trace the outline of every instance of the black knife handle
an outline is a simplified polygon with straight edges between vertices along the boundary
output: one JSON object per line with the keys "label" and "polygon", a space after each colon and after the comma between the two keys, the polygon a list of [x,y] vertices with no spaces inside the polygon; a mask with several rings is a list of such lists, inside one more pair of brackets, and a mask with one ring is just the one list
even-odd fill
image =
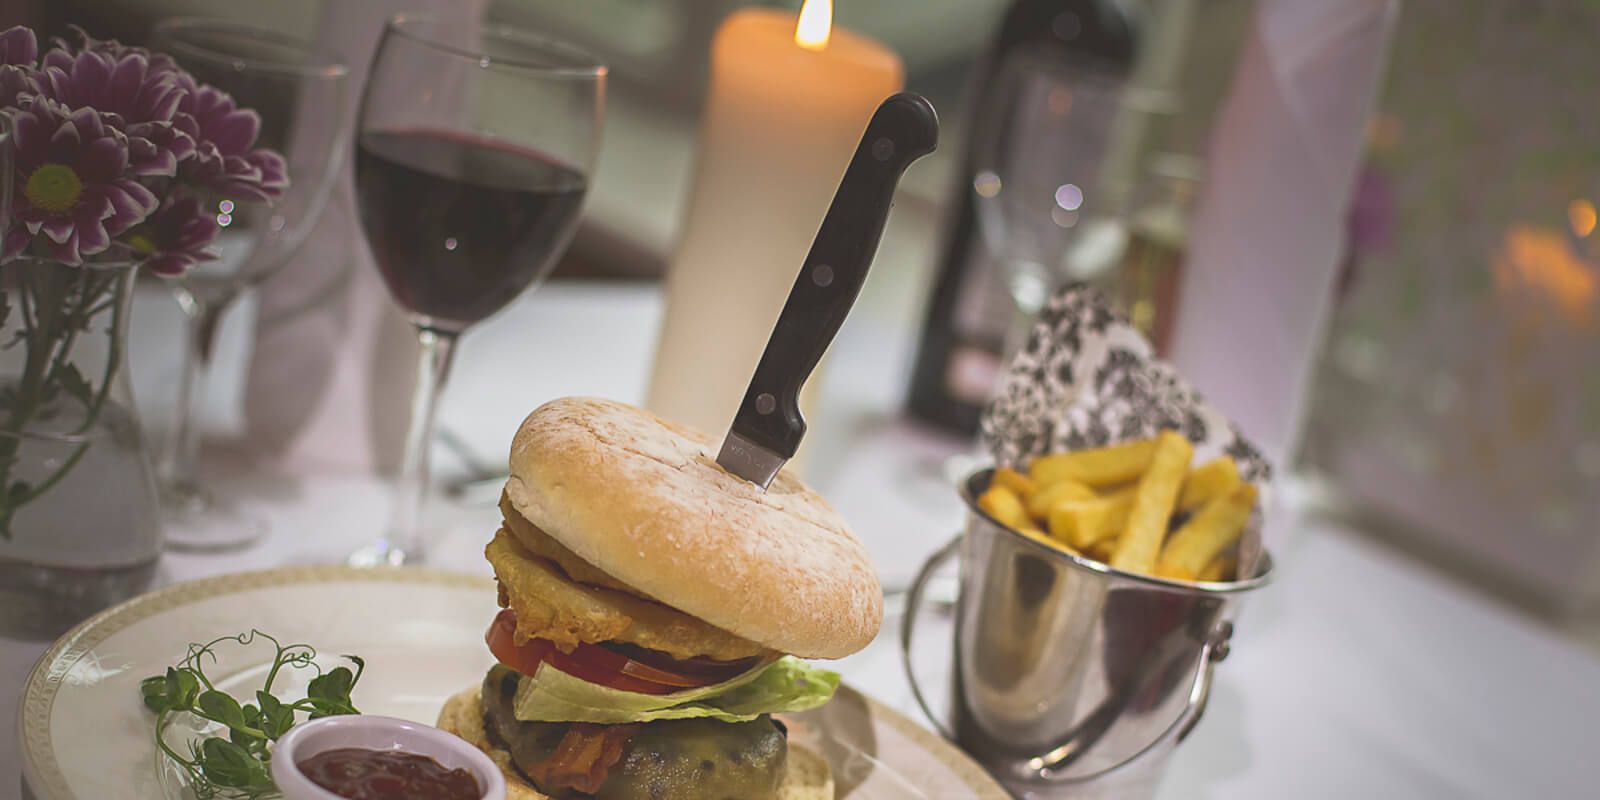
{"label": "black knife handle", "polygon": [[787,459],[793,456],[807,428],[799,407],[799,393],[845,319],[861,289],[879,243],[899,179],[911,163],[936,149],[938,134],[938,118],[931,104],[918,94],[900,93],[885,100],[872,116],[817,233],[730,429]]}

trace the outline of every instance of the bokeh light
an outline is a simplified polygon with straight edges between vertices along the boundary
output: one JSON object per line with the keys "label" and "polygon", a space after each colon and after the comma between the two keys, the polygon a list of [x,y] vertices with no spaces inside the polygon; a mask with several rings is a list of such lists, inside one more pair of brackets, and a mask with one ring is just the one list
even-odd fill
{"label": "bokeh light", "polygon": [[974,189],[979,196],[985,198],[994,198],[1000,193],[1002,186],[1001,178],[992,171],[985,170],[978,172],[973,181]]}
{"label": "bokeh light", "polygon": [[1069,211],[1077,211],[1082,205],[1084,198],[1083,192],[1076,184],[1068,183],[1058,187],[1054,194],[1055,203],[1062,209]]}
{"label": "bokeh light", "polygon": [[1587,237],[1595,230],[1597,223],[1597,209],[1591,201],[1584,199],[1576,199],[1571,202],[1568,209],[1569,222],[1572,230],[1577,237]]}

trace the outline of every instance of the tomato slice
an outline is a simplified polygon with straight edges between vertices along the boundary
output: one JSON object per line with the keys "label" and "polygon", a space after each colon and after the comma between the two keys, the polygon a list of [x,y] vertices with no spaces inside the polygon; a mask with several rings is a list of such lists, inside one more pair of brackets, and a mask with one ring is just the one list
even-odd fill
{"label": "tomato slice", "polygon": [[[759,659],[747,659],[735,662],[720,662],[704,659],[677,661],[663,654],[614,643],[606,645],[579,643],[572,653],[564,653],[548,640],[534,638],[521,645],[515,643],[516,616],[509,608],[498,613],[488,630],[485,638],[490,650],[501,663],[525,675],[534,675],[541,663],[549,662],[555,668],[586,681],[618,690],[657,695],[715,684],[743,673],[755,665]],[[640,658],[648,658],[651,663],[646,663]]]}

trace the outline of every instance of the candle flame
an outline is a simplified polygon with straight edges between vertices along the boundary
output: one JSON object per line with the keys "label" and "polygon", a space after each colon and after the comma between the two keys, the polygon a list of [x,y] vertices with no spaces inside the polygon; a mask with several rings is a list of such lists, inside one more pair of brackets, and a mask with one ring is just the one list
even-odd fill
{"label": "candle flame", "polygon": [[827,47],[831,31],[832,19],[832,0],[804,0],[798,19],[795,35],[795,42],[802,47],[812,50],[821,50]]}

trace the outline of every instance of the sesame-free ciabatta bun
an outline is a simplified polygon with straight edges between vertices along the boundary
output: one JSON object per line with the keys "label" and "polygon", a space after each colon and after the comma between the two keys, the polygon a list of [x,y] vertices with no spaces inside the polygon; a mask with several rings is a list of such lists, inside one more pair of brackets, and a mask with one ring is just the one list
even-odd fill
{"label": "sesame-free ciabatta bun", "polygon": [[506,494],[514,510],[580,558],[642,594],[760,645],[806,658],[839,658],[858,651],[876,636],[882,621],[882,591],[865,549],[827,502],[786,471],[780,472],[766,492],[716,464],[716,443],[708,436],[627,404],[592,398],[564,398],[544,404],[525,419],[512,444]]}
{"label": "sesame-free ciabatta bun", "polygon": [[[514,767],[510,753],[489,741],[485,730],[480,688],[474,687],[452,696],[442,708],[436,726],[463,739],[488,755],[500,768],[506,780],[506,800],[551,800],[548,796],[536,790]],[[804,747],[790,743],[786,757],[785,770],[775,800],[833,800],[835,794],[830,766],[820,755]]]}

